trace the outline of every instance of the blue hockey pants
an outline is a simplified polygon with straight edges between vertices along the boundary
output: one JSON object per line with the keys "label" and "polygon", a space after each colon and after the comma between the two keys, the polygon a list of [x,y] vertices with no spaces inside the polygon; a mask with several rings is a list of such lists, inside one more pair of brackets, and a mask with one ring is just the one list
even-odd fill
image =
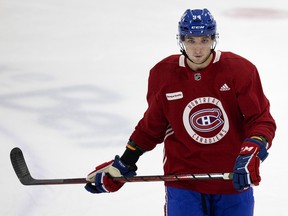
{"label": "blue hockey pants", "polygon": [[165,215],[168,216],[232,216],[253,216],[254,208],[254,203],[253,188],[248,189],[248,190],[241,193],[235,194],[203,194],[189,190],[182,189],[171,187],[166,187],[166,194]]}

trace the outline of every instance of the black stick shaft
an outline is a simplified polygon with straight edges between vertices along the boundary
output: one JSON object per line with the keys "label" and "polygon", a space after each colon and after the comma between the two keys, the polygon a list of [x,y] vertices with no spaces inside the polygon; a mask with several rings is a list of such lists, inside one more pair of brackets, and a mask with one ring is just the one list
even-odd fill
{"label": "black stick shaft", "polygon": [[[16,147],[11,150],[10,157],[12,165],[17,176],[20,181],[23,185],[45,185],[78,184],[85,184],[89,182],[84,178],[73,178],[51,179],[37,179],[33,178],[29,171],[28,167],[26,163],[22,152],[20,148]],[[146,176],[124,177],[112,177],[115,181],[124,182],[122,183],[129,182],[145,182],[168,181],[174,181],[197,180],[208,180],[219,179],[228,180],[232,179],[232,173],[212,173],[208,174],[189,174],[167,175],[154,175]]]}

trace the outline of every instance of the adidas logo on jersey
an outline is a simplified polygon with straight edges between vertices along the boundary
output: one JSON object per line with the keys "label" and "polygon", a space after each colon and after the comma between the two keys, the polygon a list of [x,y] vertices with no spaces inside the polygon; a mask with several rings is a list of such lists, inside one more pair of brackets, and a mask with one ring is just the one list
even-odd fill
{"label": "adidas logo on jersey", "polygon": [[230,89],[230,88],[225,82],[225,84],[221,86],[220,91],[229,91]]}

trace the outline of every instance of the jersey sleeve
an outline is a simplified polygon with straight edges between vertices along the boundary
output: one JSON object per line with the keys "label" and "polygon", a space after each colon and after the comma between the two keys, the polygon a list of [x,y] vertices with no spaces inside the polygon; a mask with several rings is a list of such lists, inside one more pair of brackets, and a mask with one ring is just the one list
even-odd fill
{"label": "jersey sleeve", "polygon": [[275,135],[276,128],[276,124],[270,112],[270,104],[264,93],[258,71],[256,67],[252,66],[248,73],[240,74],[235,82],[237,93],[236,91],[239,107],[244,118],[245,129],[247,137],[250,137],[254,135],[261,135],[267,138],[270,147],[273,139]]}
{"label": "jersey sleeve", "polygon": [[130,138],[142,148],[147,151],[154,149],[156,145],[163,142],[165,135],[169,125],[168,121],[165,116],[163,109],[162,104],[160,97],[160,94],[156,94],[158,95],[154,95],[149,104],[148,108],[144,114],[143,118],[139,121],[135,129]]}
{"label": "jersey sleeve", "polygon": [[135,129],[130,138],[135,142],[142,148],[147,151],[152,150],[158,144],[163,142],[167,128],[168,128],[169,124],[164,113],[161,100],[161,95],[160,91],[167,83],[171,78],[170,71],[174,72],[173,68],[177,65],[179,57],[178,55],[164,59],[155,65],[150,71],[148,79],[148,88],[146,98],[148,103],[148,107],[142,119],[138,123]]}

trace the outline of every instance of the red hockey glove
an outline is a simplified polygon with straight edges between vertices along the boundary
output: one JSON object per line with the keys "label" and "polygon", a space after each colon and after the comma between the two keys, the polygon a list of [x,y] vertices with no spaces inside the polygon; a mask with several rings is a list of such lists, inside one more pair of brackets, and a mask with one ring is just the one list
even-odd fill
{"label": "red hockey glove", "polygon": [[136,165],[132,166],[129,166],[123,163],[120,159],[118,155],[116,155],[114,160],[104,163],[96,167],[96,168],[93,172],[89,173],[86,179],[92,183],[87,183],[85,187],[86,190],[92,193],[101,193],[114,192],[119,190],[124,184],[124,183],[119,182],[115,181],[110,177],[121,177],[119,176],[131,177],[136,175],[136,171],[137,169]]}
{"label": "red hockey glove", "polygon": [[264,145],[261,141],[251,138],[247,138],[242,145],[241,150],[238,157],[237,156],[236,162],[234,167],[233,184],[235,188],[239,191],[245,190],[246,189],[253,185],[259,185],[261,179],[259,170],[260,162],[262,162],[267,158],[268,154],[268,153]]}

